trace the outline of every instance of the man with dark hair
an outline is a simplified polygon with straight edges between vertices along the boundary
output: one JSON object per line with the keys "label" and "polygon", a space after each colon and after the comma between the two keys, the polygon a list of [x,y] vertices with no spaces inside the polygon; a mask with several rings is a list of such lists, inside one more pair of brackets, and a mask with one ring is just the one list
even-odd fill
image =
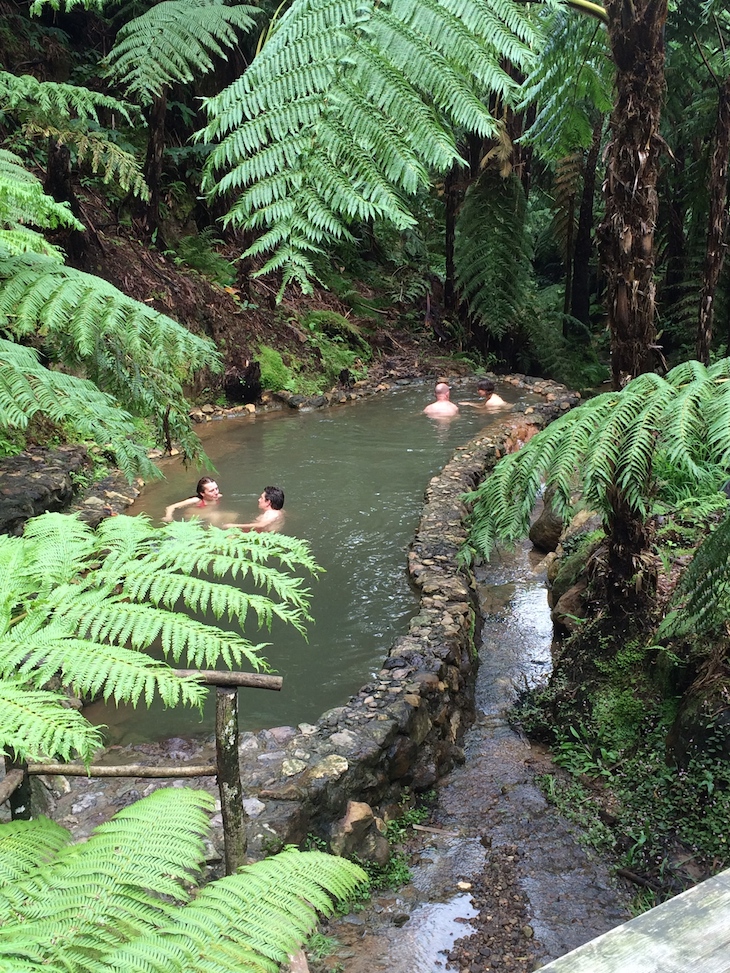
{"label": "man with dark hair", "polygon": [[283,525],[285,517],[283,512],[284,500],[284,493],[281,488],[274,486],[266,486],[258,500],[258,506],[262,513],[251,523],[230,523],[224,524],[225,529],[234,527],[246,530],[251,530],[259,532],[274,531],[280,531]]}
{"label": "man with dark hair", "polygon": [[459,410],[457,405],[450,401],[450,389],[447,383],[443,382],[439,382],[435,388],[435,401],[424,408],[423,413],[432,418],[449,418],[458,414]]}
{"label": "man with dark hair", "polygon": [[197,508],[202,508],[219,503],[222,498],[217,482],[210,476],[202,476],[196,486],[196,495],[187,499],[171,504],[166,507],[165,513],[162,519],[166,522],[172,521],[174,511],[178,509],[193,506]]}
{"label": "man with dark hair", "polygon": [[477,391],[480,401],[476,402],[462,401],[458,403],[461,406],[467,406],[472,408],[481,409],[489,407],[510,407],[507,402],[494,392],[495,384],[491,379],[482,378],[477,381]]}

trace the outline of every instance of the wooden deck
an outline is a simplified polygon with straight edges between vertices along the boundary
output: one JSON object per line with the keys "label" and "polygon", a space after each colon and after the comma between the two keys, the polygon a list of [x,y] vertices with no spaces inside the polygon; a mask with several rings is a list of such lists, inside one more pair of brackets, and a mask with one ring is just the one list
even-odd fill
{"label": "wooden deck", "polygon": [[600,937],[542,967],[539,973],[730,973],[730,868],[640,916],[619,926]]}

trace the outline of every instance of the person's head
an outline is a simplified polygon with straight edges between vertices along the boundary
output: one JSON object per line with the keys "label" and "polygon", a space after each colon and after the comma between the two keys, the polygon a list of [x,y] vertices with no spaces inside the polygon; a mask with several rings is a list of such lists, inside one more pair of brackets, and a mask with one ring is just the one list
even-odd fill
{"label": "person's head", "polygon": [[203,476],[198,482],[196,488],[196,494],[203,502],[211,502],[220,499],[220,493],[217,482],[211,476]]}
{"label": "person's head", "polygon": [[493,381],[489,379],[484,378],[477,381],[477,392],[480,397],[487,399],[491,397],[494,393],[495,386]]}
{"label": "person's head", "polygon": [[284,505],[284,494],[283,490],[275,486],[266,486],[259,499],[259,506],[268,507],[275,510],[281,510]]}
{"label": "person's head", "polygon": [[450,396],[450,390],[449,385],[443,382],[439,382],[435,387],[435,395],[437,400],[448,400]]}

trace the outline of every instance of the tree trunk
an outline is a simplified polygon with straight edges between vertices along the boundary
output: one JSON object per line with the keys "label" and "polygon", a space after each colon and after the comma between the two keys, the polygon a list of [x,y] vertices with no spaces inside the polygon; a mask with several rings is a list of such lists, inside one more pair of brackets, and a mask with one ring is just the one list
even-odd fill
{"label": "tree trunk", "polygon": [[590,268],[593,251],[592,233],[593,221],[593,206],[595,190],[597,165],[604,122],[603,117],[594,129],[592,144],[587,154],[583,176],[583,188],[573,258],[573,274],[570,305],[571,314],[586,326],[590,325]]}
{"label": "tree trunk", "polygon": [[[80,204],[72,186],[71,173],[71,158],[69,148],[64,144],[51,137],[48,141],[48,155],[46,176],[44,184],[44,190],[58,202],[67,202],[73,214],[78,220],[83,221]],[[83,232],[75,229],[69,229],[64,247],[71,259],[78,262],[82,260],[86,252],[86,240]]]}
{"label": "tree trunk", "polygon": [[707,243],[700,300],[698,327],[695,355],[697,359],[707,365],[709,361],[714,313],[714,302],[717,285],[723,266],[725,254],[725,238],[728,222],[728,162],[730,155],[730,74],[719,91],[717,118],[713,150],[711,157],[708,184],[710,207]]}
{"label": "tree trunk", "polygon": [[460,185],[459,171],[455,165],[447,174],[444,181],[445,233],[445,277],[443,291],[443,297],[444,309],[447,314],[453,314],[457,308],[455,285],[454,250],[456,218],[463,194]]}
{"label": "tree trunk", "polygon": [[159,240],[161,185],[165,144],[165,120],[167,108],[167,94],[155,98],[149,112],[149,137],[144,172],[145,179],[150,191],[150,198],[147,204],[145,214],[145,228],[148,239],[156,241],[162,248],[163,242]]}
{"label": "tree trunk", "polygon": [[610,614],[619,616],[623,613],[629,614],[644,611],[656,592],[657,571],[655,563],[647,554],[650,543],[650,529],[646,521],[632,509],[619,489],[615,487],[611,500],[612,511],[608,524],[608,569],[606,577],[606,588],[603,595]]}
{"label": "tree trunk", "polygon": [[611,131],[605,185],[606,213],[598,233],[603,272],[606,281],[608,322],[611,338],[612,373],[615,388],[620,388],[633,377],[651,370],[655,337],[655,252],[654,237],[658,207],[656,187],[662,142],[659,131],[662,102],[665,86],[664,66],[665,62],[664,28],[669,0],[606,0],[609,38],[616,69],[616,98],[610,124]]}

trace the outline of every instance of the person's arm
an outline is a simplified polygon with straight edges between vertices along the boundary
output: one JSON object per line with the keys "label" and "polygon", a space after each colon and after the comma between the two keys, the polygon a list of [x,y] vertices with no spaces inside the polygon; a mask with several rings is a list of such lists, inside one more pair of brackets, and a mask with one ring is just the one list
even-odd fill
{"label": "person's arm", "polygon": [[162,519],[164,523],[173,521],[173,514],[175,510],[198,503],[200,503],[200,498],[196,496],[171,504],[166,507],[164,515]]}
{"label": "person's arm", "polygon": [[477,409],[483,408],[485,403],[481,402],[458,401],[458,406],[465,406]]}

